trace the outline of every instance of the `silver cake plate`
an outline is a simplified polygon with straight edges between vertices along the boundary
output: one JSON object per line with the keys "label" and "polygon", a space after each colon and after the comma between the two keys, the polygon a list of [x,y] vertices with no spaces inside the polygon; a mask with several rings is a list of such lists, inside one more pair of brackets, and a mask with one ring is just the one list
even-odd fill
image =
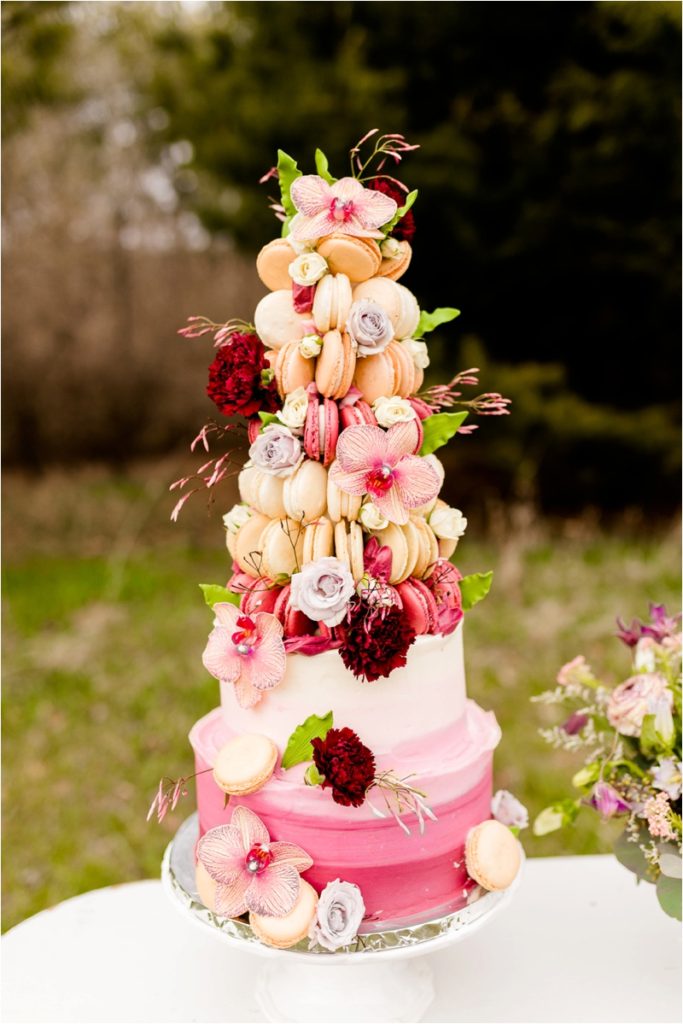
{"label": "silver cake plate", "polygon": [[[487,892],[479,888],[470,894],[468,903],[439,917],[392,922],[392,927],[374,925],[353,944],[333,953],[316,946],[310,949],[307,939],[284,951],[266,946],[256,937],[246,920],[220,918],[201,902],[195,884],[195,847],[198,837],[198,820],[196,812],[181,825],[165,852],[162,864],[162,883],[178,908],[200,927],[239,950],[270,958],[272,962],[258,973],[255,988],[258,1004],[268,1020],[301,1024],[335,1024],[339,1022],[418,1022],[435,996],[431,967],[425,959],[406,962],[407,958],[422,957],[469,937],[509,903],[522,878],[521,868],[513,884],[504,892]],[[325,975],[314,973],[316,967],[325,968]],[[362,965],[363,970],[354,969],[352,978],[347,972]]]}

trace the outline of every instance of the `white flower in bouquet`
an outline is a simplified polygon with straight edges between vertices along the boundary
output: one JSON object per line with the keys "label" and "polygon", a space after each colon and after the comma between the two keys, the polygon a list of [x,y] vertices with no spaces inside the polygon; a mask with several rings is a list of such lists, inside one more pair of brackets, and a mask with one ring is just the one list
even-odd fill
{"label": "white flower in bouquet", "polygon": [[529,826],[528,809],[511,793],[506,790],[498,790],[494,795],[491,802],[491,813],[496,820],[507,826],[521,830]]}

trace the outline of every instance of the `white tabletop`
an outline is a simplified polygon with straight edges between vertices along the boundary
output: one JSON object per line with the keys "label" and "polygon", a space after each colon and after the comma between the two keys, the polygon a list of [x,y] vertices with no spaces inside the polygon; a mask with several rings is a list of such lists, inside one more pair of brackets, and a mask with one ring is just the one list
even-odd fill
{"label": "white tabletop", "polygon": [[[652,886],[636,886],[634,878],[611,857],[568,857],[528,861],[524,881],[509,908],[465,941],[431,956],[438,995],[423,1020],[430,1022],[621,1022],[672,1022],[681,1020],[680,927],[660,910]],[[143,881],[99,890],[71,899],[18,925],[3,937],[3,1022],[89,1022],[136,1022],[263,1022],[253,995],[253,979],[266,960],[233,950],[185,918],[165,895],[159,881]]]}

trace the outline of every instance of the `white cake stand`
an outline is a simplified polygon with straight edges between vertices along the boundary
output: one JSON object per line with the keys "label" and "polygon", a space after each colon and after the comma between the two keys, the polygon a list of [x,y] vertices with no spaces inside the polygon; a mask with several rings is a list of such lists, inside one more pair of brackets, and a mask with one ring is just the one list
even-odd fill
{"label": "white cake stand", "polygon": [[508,904],[520,881],[521,869],[510,889],[493,894],[477,888],[466,905],[437,919],[397,922],[391,929],[364,933],[358,943],[332,954],[317,947],[310,951],[306,940],[287,950],[276,950],[261,943],[244,921],[220,918],[202,904],[196,891],[194,850],[198,834],[198,821],[195,813],[182,824],[163,855],[162,884],[179,910],[192,921],[232,947],[265,958],[264,968],[257,973],[256,988],[257,1003],[269,1021],[285,1024],[384,1024],[419,1021],[434,998],[434,981],[427,955],[469,937]]}

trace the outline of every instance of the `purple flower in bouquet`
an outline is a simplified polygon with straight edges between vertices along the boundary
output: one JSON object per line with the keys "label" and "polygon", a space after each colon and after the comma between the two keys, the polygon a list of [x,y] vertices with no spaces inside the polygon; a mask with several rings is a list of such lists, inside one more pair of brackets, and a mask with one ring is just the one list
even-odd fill
{"label": "purple flower in bouquet", "polygon": [[568,736],[573,736],[579,734],[589,721],[588,715],[580,712],[573,712],[563,724],[561,728]]}
{"label": "purple flower in bouquet", "polygon": [[603,819],[608,819],[620,814],[627,813],[630,809],[630,804],[624,801],[616,789],[609,784],[602,781],[597,783],[594,787],[589,803],[599,812]]}
{"label": "purple flower in bouquet", "polygon": [[642,635],[653,637],[656,641],[660,642],[666,637],[671,636],[678,632],[681,615],[671,616],[667,616],[665,605],[650,604],[650,612],[651,624],[642,626]]}

